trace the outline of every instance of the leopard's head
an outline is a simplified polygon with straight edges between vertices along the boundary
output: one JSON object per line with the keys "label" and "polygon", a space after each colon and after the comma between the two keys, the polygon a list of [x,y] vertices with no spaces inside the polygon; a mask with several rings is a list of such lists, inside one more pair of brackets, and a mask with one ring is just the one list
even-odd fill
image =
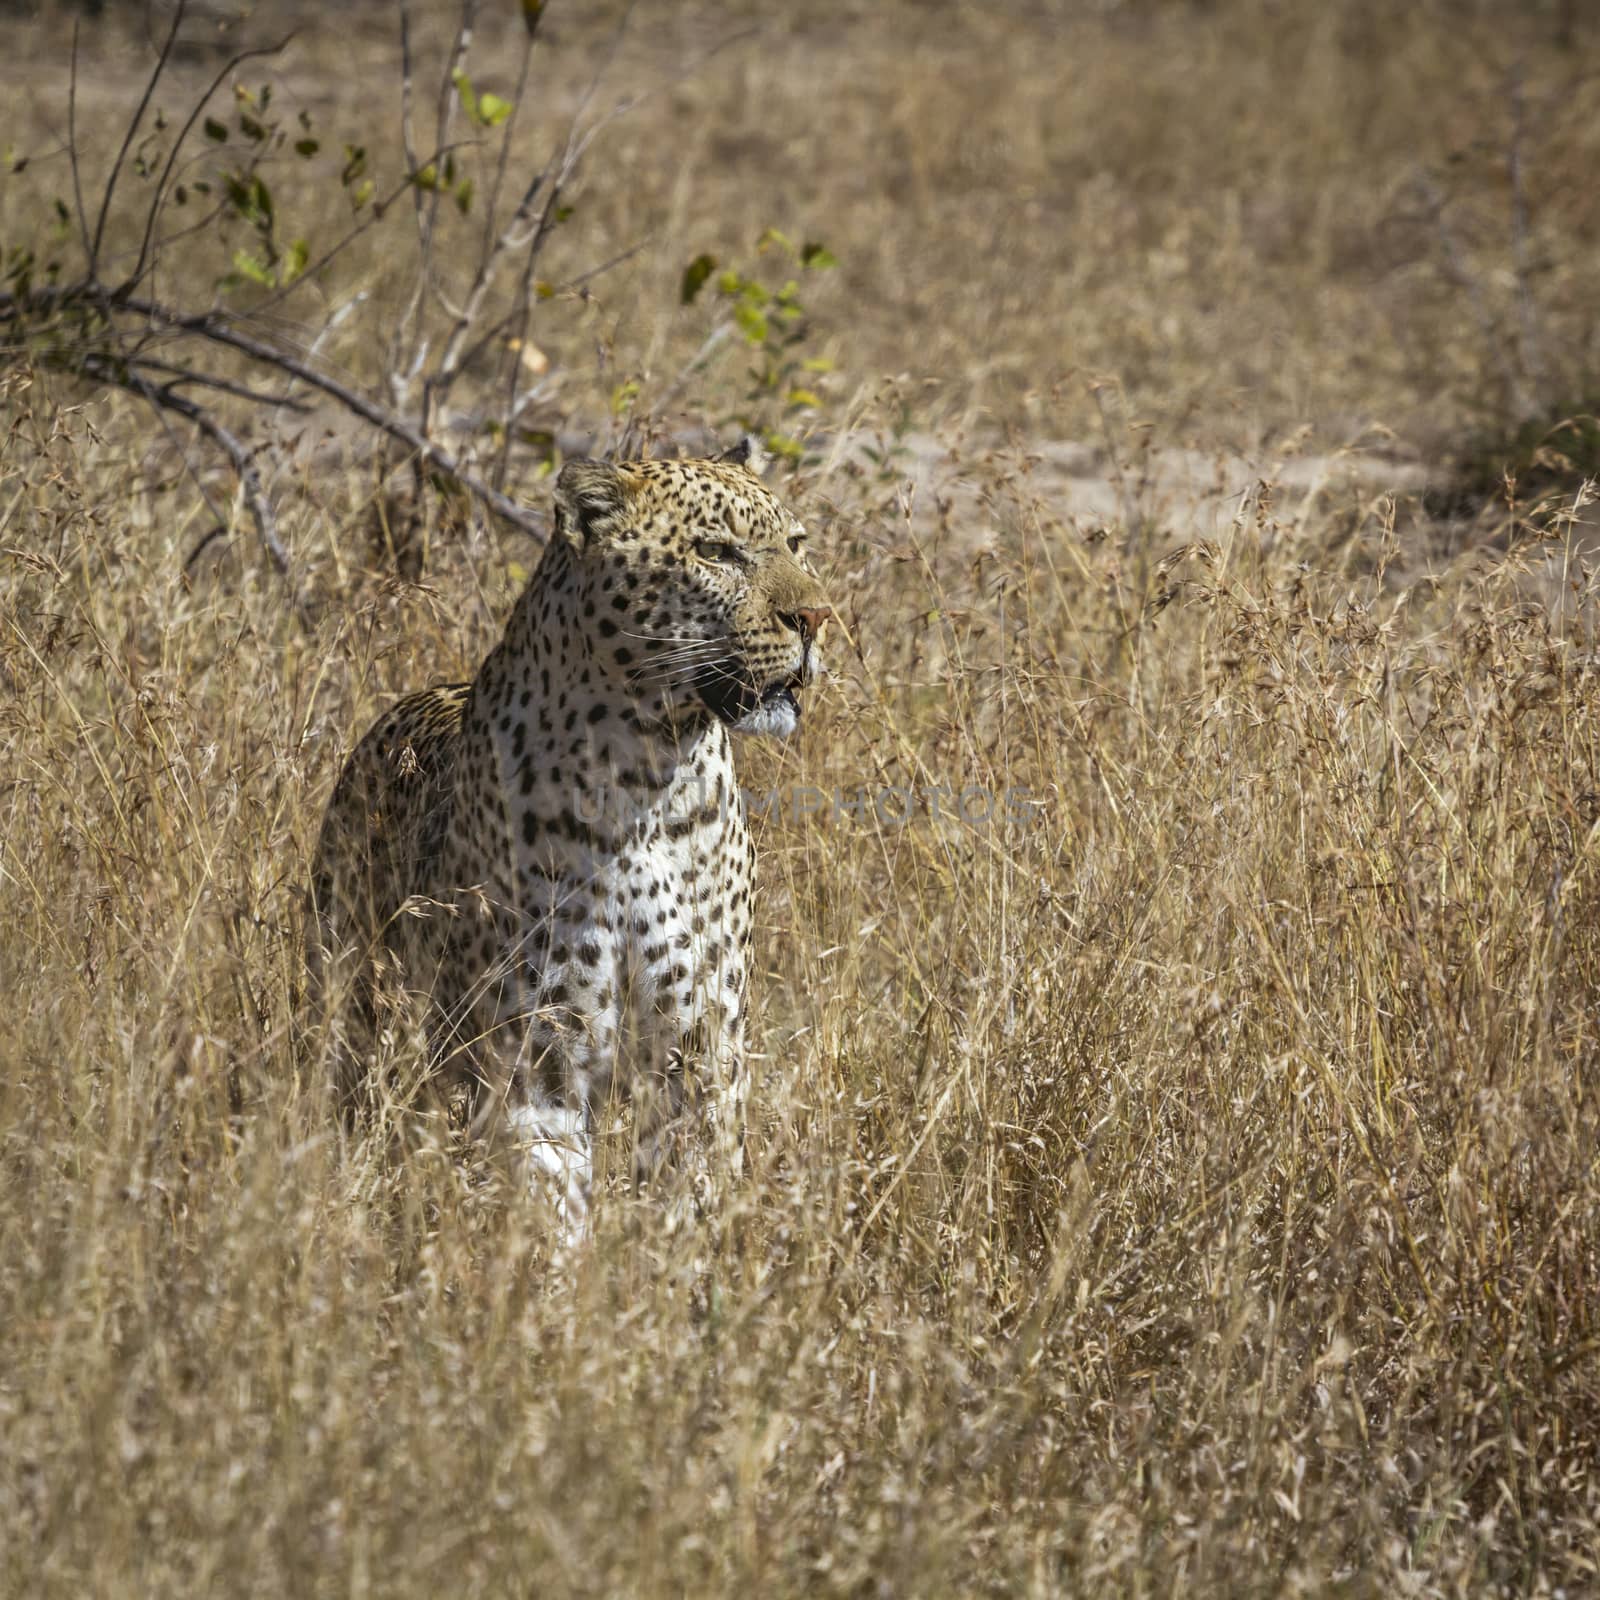
{"label": "leopard's head", "polygon": [[816,638],[831,612],[805,554],[805,529],[759,480],[760,456],[751,440],[718,459],[693,461],[569,462],[556,484],[556,537],[567,541],[574,564],[581,627],[603,672],[638,698],[662,697],[681,715],[714,717],[738,732],[790,735],[799,724],[801,692],[821,667]]}

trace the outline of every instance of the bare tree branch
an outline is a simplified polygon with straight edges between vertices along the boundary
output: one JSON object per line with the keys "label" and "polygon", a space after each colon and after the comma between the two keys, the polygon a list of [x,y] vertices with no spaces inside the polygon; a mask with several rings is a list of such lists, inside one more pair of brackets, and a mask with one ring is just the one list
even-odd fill
{"label": "bare tree branch", "polygon": [[485,218],[482,250],[487,251],[495,234],[499,200],[508,166],[513,137],[525,94],[536,37],[536,32],[529,30],[525,35],[520,57],[516,86],[511,101],[511,110],[504,126],[494,176],[485,207]]}
{"label": "bare tree branch", "polygon": [[[131,392],[153,408],[168,433],[180,418],[230,462],[264,550],[281,574],[292,570],[253,451],[228,421],[228,403],[307,413],[314,392],[401,448],[384,452],[386,469],[408,462],[420,489],[425,470],[447,478],[501,520],[542,542],[549,521],[505,493],[515,421],[544,389],[524,380],[521,356],[534,315],[536,271],[575,171],[596,137],[644,96],[626,98],[596,114],[592,104],[627,34],[630,3],[566,127],[534,171],[522,168],[512,147],[529,87],[538,8],[526,9],[512,101],[483,110],[466,88],[481,0],[454,0],[454,29],[443,38],[434,114],[435,154],[421,165],[416,144],[415,35],[410,0],[400,0],[400,135],[406,170],[391,191],[371,204],[373,185],[348,165],[340,179],[358,213],[346,231],[307,265],[308,247],[298,239],[286,255],[259,168],[286,142],[281,119],[241,120],[250,145],[208,158],[194,147],[194,133],[221,87],[249,60],[278,55],[289,41],[233,54],[190,105],[160,163],[148,204],[129,200],[125,175],[141,151],[141,129],[174,60],[188,0],[176,0],[136,106],[122,130],[94,216],[87,211],[78,122],[78,34],[75,28],[68,96],[68,154],[85,267],[76,281],[34,287],[23,272],[0,295],[0,324],[17,354],[71,375]],[[389,334],[382,372],[388,405],[338,370],[331,336],[368,297],[365,289],[320,312],[312,326],[292,326],[271,314],[384,219],[405,188],[412,189],[418,261]],[[260,256],[244,257],[268,291],[238,315],[186,305],[162,290],[172,243],[211,230],[233,211],[253,230]],[[445,400],[470,367],[478,396],[477,359],[502,339],[507,346],[480,386],[497,444],[437,442]],[[470,193],[443,177],[463,115],[491,164],[463,263],[446,189],[467,213]],[[196,162],[219,167],[195,191],[226,194],[180,225],[171,216]],[[109,269],[103,258],[125,229],[139,238],[137,254]],[[578,287],[639,250],[636,243],[575,280]],[[214,512],[212,491],[184,454],[185,465]]]}
{"label": "bare tree branch", "polygon": [[184,332],[236,349],[256,361],[290,375],[328,395],[390,437],[408,446],[423,460],[453,480],[501,518],[542,542],[547,532],[547,519],[526,509],[473,474],[452,455],[413,426],[351,388],[289,354],[236,329],[216,313],[180,314],[149,300],[127,298],[118,303],[130,313],[146,317],[155,325]]}
{"label": "bare tree branch", "polygon": [[[391,399],[399,406],[427,357],[426,333],[419,329],[413,338],[411,331],[418,321],[429,292],[439,292],[434,267],[434,249],[441,189],[437,181],[426,198],[418,188],[416,213],[418,230],[419,270],[405,309],[397,323],[391,343],[389,364]],[[460,17],[448,59],[441,76],[435,111],[435,146],[445,146],[457,96],[456,79],[470,49],[478,0],[462,0]],[[409,82],[409,10],[401,6],[402,44],[406,77]],[[411,98],[408,92],[402,100],[402,142],[410,147]],[[423,430],[429,426],[424,399]]]}
{"label": "bare tree branch", "polygon": [[[462,0],[460,18],[451,54],[441,77],[436,112],[434,145],[441,146],[448,142],[448,134],[459,98],[456,81],[458,73],[462,71],[471,47],[475,26],[478,0]],[[436,185],[429,196],[424,239],[424,254],[430,279],[434,239],[442,190]]]}
{"label": "bare tree branch", "polygon": [[88,376],[139,395],[153,406],[185,418],[223,452],[231,462],[262,543],[281,575],[291,576],[291,561],[277,533],[275,516],[251,454],[241,441],[194,402],[175,392],[171,386],[156,387],[136,371],[91,356],[84,369]]}
{"label": "bare tree branch", "polygon": [[169,379],[165,387],[174,388],[193,384],[208,388],[275,409],[281,408],[297,414],[308,414],[312,407],[287,395],[271,393],[225,378],[139,355],[131,358],[130,364],[142,372],[161,373]]}

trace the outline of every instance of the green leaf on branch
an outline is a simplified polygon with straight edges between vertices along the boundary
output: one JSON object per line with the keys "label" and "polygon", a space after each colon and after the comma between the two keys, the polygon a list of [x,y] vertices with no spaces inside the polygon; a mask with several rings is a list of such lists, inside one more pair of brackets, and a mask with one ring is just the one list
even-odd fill
{"label": "green leaf on branch", "polygon": [[[820,382],[802,375],[829,373],[835,364],[828,358],[803,354],[812,332],[803,299],[803,272],[809,269],[824,270],[837,264],[834,255],[815,240],[800,246],[778,229],[769,228],[759,237],[757,249],[782,268],[799,269],[796,276],[770,283],[758,268],[749,275],[731,268],[718,271],[710,255],[696,258],[684,272],[681,300],[688,305],[709,283],[746,346],[754,353],[747,376],[747,402],[755,413],[742,419],[745,427],[760,428],[757,417],[771,419],[777,411],[794,418],[826,410],[830,403]],[[779,430],[764,435],[772,451],[796,459],[804,453],[801,441]]]}
{"label": "green leaf on branch", "polygon": [[233,266],[238,278],[252,282],[264,287],[270,288],[275,286],[275,278],[270,266],[242,248],[234,253]]}
{"label": "green leaf on branch", "polygon": [[637,381],[629,379],[617,386],[613,392],[610,403],[613,416],[619,417],[629,410],[640,391],[640,386]]}
{"label": "green leaf on branch", "polygon": [[217,143],[226,142],[229,136],[227,127],[219,121],[213,118],[207,117],[203,124],[205,136],[210,140]]}
{"label": "green leaf on branch", "polygon": [[293,241],[285,255],[279,270],[279,282],[285,286],[297,280],[305,270],[309,257],[309,242],[301,237]]}
{"label": "green leaf on branch", "polygon": [[236,211],[254,226],[263,231],[270,229],[273,218],[273,205],[270,193],[265,183],[258,174],[229,174],[226,178],[227,194]]}
{"label": "green leaf on branch", "polygon": [[511,102],[490,92],[479,95],[475,92],[470,78],[464,69],[457,69],[451,77],[464,111],[469,120],[480,126],[495,127],[506,121],[514,107]]}
{"label": "green leaf on branch", "polygon": [[758,306],[742,300],[734,309],[735,321],[747,342],[753,345],[759,345],[766,340],[768,329],[768,322],[765,314]]}
{"label": "green leaf on branch", "polygon": [[702,253],[689,263],[683,274],[680,293],[681,304],[687,305],[693,302],[717,266],[715,258],[709,254]]}

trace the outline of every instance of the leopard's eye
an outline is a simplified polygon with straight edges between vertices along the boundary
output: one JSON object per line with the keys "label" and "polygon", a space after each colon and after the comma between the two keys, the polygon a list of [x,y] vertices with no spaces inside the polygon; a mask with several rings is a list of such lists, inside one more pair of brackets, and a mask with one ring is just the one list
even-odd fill
{"label": "leopard's eye", "polygon": [[743,553],[734,545],[725,541],[703,539],[696,542],[695,551],[701,559],[718,564],[731,565],[742,565],[745,559]]}
{"label": "leopard's eye", "polygon": [[805,535],[796,533],[788,537],[787,543],[790,553],[799,554],[805,542]]}

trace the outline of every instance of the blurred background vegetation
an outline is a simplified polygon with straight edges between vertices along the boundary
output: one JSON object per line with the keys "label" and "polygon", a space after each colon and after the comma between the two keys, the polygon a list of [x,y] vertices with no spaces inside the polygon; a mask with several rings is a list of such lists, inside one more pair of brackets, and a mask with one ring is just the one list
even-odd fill
{"label": "blurred background vegetation", "polygon": [[[515,137],[540,154],[605,65],[595,107],[646,95],[598,138],[542,274],[561,287],[627,251],[627,260],[541,310],[534,337],[553,364],[558,405],[578,408],[628,382],[665,387],[705,334],[704,315],[678,304],[681,267],[701,252],[747,266],[765,227],[828,243],[841,264],[807,299],[845,373],[860,383],[903,373],[923,412],[1078,437],[1095,425],[1085,380],[1117,384],[1131,416],[1194,440],[1237,442],[1308,425],[1339,441],[1376,422],[1422,452],[1458,445],[1464,432],[1560,415],[1593,399],[1600,261],[1595,21],[1569,0],[1280,3],[1276,0],[1142,0],[977,5],[826,3],[552,7],[542,24],[540,69]],[[318,243],[338,221],[328,198],[346,144],[365,146],[380,192],[403,170],[396,137],[397,39],[393,8],[368,3],[339,7],[211,7],[185,22],[172,102],[230,51],[295,35],[280,61],[260,64],[286,112],[311,114],[323,141],[323,183],[278,184],[281,233]],[[0,237],[14,239],[45,195],[67,197],[61,139],[67,27],[81,15],[86,166],[103,171],[163,20],[138,4],[45,7],[8,23],[6,146],[33,159],[0,198]],[[522,23],[509,4],[480,8],[473,51],[478,90],[509,97]],[[371,252],[342,261],[336,291],[394,300],[413,261],[379,229]],[[193,298],[228,270],[228,241],[197,240],[167,284]],[[432,61],[456,17],[452,6],[416,7],[417,58]],[[356,321],[345,357],[359,373],[363,338]]]}

